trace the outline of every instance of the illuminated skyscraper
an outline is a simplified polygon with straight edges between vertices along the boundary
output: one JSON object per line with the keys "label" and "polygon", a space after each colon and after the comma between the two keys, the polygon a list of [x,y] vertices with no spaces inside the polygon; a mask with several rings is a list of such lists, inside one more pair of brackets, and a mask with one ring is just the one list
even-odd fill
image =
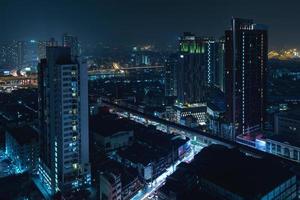
{"label": "illuminated skyscraper", "polygon": [[80,56],[80,47],[79,42],[76,36],[70,35],[66,33],[63,36],[62,41],[62,45],[65,47],[70,47],[71,51],[71,56],[74,57]]}
{"label": "illuminated skyscraper", "polygon": [[86,68],[77,61],[72,59],[69,47],[47,47],[46,54],[46,59],[42,59],[38,67],[39,95],[39,112],[40,132],[41,152],[38,172],[43,184],[51,195],[59,191],[66,194],[74,190],[82,188],[90,183],[89,145],[88,132],[88,115],[87,72]]}
{"label": "illuminated skyscraper", "polygon": [[203,40],[190,33],[185,33],[180,39],[179,60],[179,64],[177,68],[177,99],[179,103],[186,104],[190,104],[203,102],[205,95],[205,87],[206,83],[205,76],[206,72],[205,65],[205,44]]}
{"label": "illuminated skyscraper", "polygon": [[223,91],[223,83],[224,79],[223,75],[224,67],[224,41],[222,40],[218,40],[212,37],[203,37],[202,39],[204,43],[205,51],[204,49],[205,59],[205,84],[208,86],[215,86],[219,88]]}
{"label": "illuminated skyscraper", "polygon": [[232,29],[225,32],[225,88],[227,106],[226,117],[227,121],[230,122],[233,127],[234,135],[249,133],[260,131],[263,127],[265,116],[266,85],[267,69],[268,37],[266,26],[255,24],[253,20],[232,18]]}

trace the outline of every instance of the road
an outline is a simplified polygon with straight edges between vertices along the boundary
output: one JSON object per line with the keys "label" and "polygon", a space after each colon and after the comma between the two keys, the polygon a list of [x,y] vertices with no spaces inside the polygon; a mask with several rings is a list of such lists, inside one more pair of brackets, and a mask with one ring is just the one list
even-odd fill
{"label": "road", "polygon": [[167,177],[171,175],[171,174],[175,172],[176,168],[180,163],[185,162],[190,162],[194,157],[202,148],[198,148],[196,153],[193,148],[192,148],[191,152],[184,157],[183,159],[178,161],[173,165],[168,168],[167,168],[166,172],[162,174],[154,180],[151,184],[147,185],[144,189],[140,190],[132,199],[133,200],[145,200],[161,187],[165,182]]}

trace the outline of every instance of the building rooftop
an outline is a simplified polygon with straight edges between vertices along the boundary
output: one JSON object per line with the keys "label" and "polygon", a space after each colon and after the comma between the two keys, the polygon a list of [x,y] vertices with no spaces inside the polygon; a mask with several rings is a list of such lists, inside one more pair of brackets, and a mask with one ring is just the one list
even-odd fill
{"label": "building rooftop", "polygon": [[129,120],[124,118],[122,119],[117,118],[115,115],[109,115],[103,116],[97,115],[99,116],[95,116],[91,117],[90,122],[90,127],[91,131],[92,131],[103,136],[110,136],[118,132],[125,131],[133,131],[133,129],[130,123],[128,123]]}
{"label": "building rooftop", "polygon": [[295,133],[297,134],[279,134],[273,135],[268,137],[268,139],[273,140],[279,142],[288,144],[292,146],[300,147],[300,132],[299,134]]}
{"label": "building rooftop", "polygon": [[295,175],[279,163],[272,159],[260,159],[248,156],[235,149],[230,149],[224,146],[218,145],[211,145],[211,146],[204,148],[200,153],[195,156],[195,160],[191,164],[192,167],[200,177],[213,183],[227,190],[246,198],[253,199],[259,195],[263,196],[288,179]]}
{"label": "building rooftop", "polygon": [[32,142],[38,142],[38,132],[31,127],[29,126],[24,126],[20,127],[16,127],[8,128],[7,132],[14,138],[16,139],[16,140],[20,145],[29,144]]}
{"label": "building rooftop", "polygon": [[157,130],[149,129],[148,128],[141,131],[136,131],[135,134],[136,139],[141,142],[145,143],[156,148],[163,149],[167,151],[171,151],[173,147],[175,149],[176,149],[185,144],[189,141],[189,138],[187,138],[183,139],[182,137],[172,134],[167,134]]}
{"label": "building rooftop", "polygon": [[122,186],[124,187],[129,184],[133,181],[138,177],[138,173],[137,169],[131,168],[132,167],[127,167],[116,161],[108,159],[105,163],[101,168],[102,168],[100,171],[105,174],[109,181],[110,180],[113,184],[114,179],[111,178],[113,178],[112,175],[116,176],[120,175]]}
{"label": "building rooftop", "polygon": [[162,157],[166,155],[166,152],[156,148],[151,147],[151,146],[134,143],[134,144],[126,149],[118,151],[118,155],[124,159],[126,159],[132,162],[133,163],[140,163],[146,166],[150,163],[158,160]]}

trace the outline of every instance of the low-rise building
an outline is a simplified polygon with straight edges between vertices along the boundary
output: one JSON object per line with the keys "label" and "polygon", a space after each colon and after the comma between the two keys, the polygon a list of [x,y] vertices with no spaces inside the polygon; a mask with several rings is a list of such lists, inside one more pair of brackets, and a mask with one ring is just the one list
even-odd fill
{"label": "low-rise building", "polygon": [[122,165],[122,164],[112,160],[110,160],[105,164],[104,164],[102,169],[99,174],[99,200],[129,200],[144,186],[139,178],[137,170],[131,167],[126,167]]}
{"label": "low-rise building", "polygon": [[153,180],[163,173],[165,169],[171,165],[172,161],[172,157],[166,152],[151,147],[146,145],[136,143],[126,149],[118,151],[115,159],[126,166],[130,167],[130,166],[138,170],[140,178],[144,181],[148,183],[152,182]]}
{"label": "low-rise building", "polygon": [[[178,200],[189,199],[201,199],[204,197],[195,195],[209,194],[212,198],[206,199],[239,200],[257,199],[255,200],[297,199],[297,179],[295,174],[291,172],[289,167],[276,159],[272,157],[256,158],[246,155],[236,149],[230,149],[221,145],[212,145],[203,148],[201,152],[197,154],[192,162],[181,167],[167,179],[166,184],[159,190],[166,199]],[[190,198],[190,193],[194,193],[194,197]],[[201,193],[193,192],[195,191],[201,191]]]}
{"label": "low-rise building", "polygon": [[300,162],[300,134],[281,134],[277,135],[269,136],[266,140],[266,152],[271,153],[275,155],[287,158],[293,160],[297,162]]}
{"label": "low-rise building", "polygon": [[180,121],[180,125],[181,124],[188,127],[192,128],[196,128],[198,125],[197,118],[195,118],[195,117],[191,115],[186,115],[188,116],[181,117]]}
{"label": "low-rise building", "polygon": [[191,104],[187,105],[175,104],[174,108],[176,113],[177,122],[179,123],[181,118],[186,116],[190,115],[196,118],[199,125],[205,125],[207,121],[206,115],[207,109],[207,108],[206,104],[202,103],[204,104],[196,103],[198,104]]}
{"label": "low-rise building", "polygon": [[28,126],[24,126],[22,127],[18,127],[8,128],[6,131],[6,152],[7,154],[14,162],[19,168],[20,171],[27,171],[27,170],[31,171],[35,170],[38,162],[39,152],[39,147],[38,132],[34,129]]}
{"label": "low-rise building", "polygon": [[298,110],[294,110],[292,111],[288,111],[275,114],[274,119],[274,134],[267,137],[266,142],[266,151],[273,154],[293,160],[300,163],[300,115]]}
{"label": "low-rise building", "polygon": [[100,176],[100,200],[121,200],[122,198],[121,187],[122,187],[120,174],[108,173],[101,173]]}
{"label": "low-rise building", "polygon": [[128,119],[114,119],[102,118],[94,117],[91,121],[90,125],[90,129],[93,135],[93,139],[97,146],[101,149],[107,152],[115,150],[131,145],[133,142],[134,136],[133,129],[128,125],[127,120]]}

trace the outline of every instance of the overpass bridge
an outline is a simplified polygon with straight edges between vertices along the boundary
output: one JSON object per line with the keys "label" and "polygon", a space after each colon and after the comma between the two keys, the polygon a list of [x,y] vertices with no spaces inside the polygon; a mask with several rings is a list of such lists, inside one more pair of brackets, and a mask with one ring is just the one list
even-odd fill
{"label": "overpass bridge", "polygon": [[90,75],[94,75],[110,73],[116,72],[115,73],[121,72],[125,72],[137,70],[147,70],[145,69],[154,70],[160,70],[164,69],[164,66],[145,66],[129,67],[121,67],[115,66],[115,67],[108,69],[92,69],[88,71],[89,76]]}
{"label": "overpass bridge", "polygon": [[102,104],[121,112],[126,113],[127,118],[131,119],[135,116],[139,116],[145,120],[146,124],[152,124],[152,122],[164,126],[168,132],[174,130],[175,130],[182,135],[190,138],[192,142],[198,143],[204,147],[213,144],[218,144],[226,146],[230,148],[235,148],[244,153],[258,158],[267,157],[278,160],[278,162],[283,162],[287,164],[291,164],[292,166],[296,166],[300,168],[300,164],[288,159],[276,156],[272,154],[238,143],[234,141],[227,140],[223,138],[192,128],[176,123],[165,120],[160,118],[153,115],[147,114],[125,106],[111,102],[107,100],[102,100]]}

